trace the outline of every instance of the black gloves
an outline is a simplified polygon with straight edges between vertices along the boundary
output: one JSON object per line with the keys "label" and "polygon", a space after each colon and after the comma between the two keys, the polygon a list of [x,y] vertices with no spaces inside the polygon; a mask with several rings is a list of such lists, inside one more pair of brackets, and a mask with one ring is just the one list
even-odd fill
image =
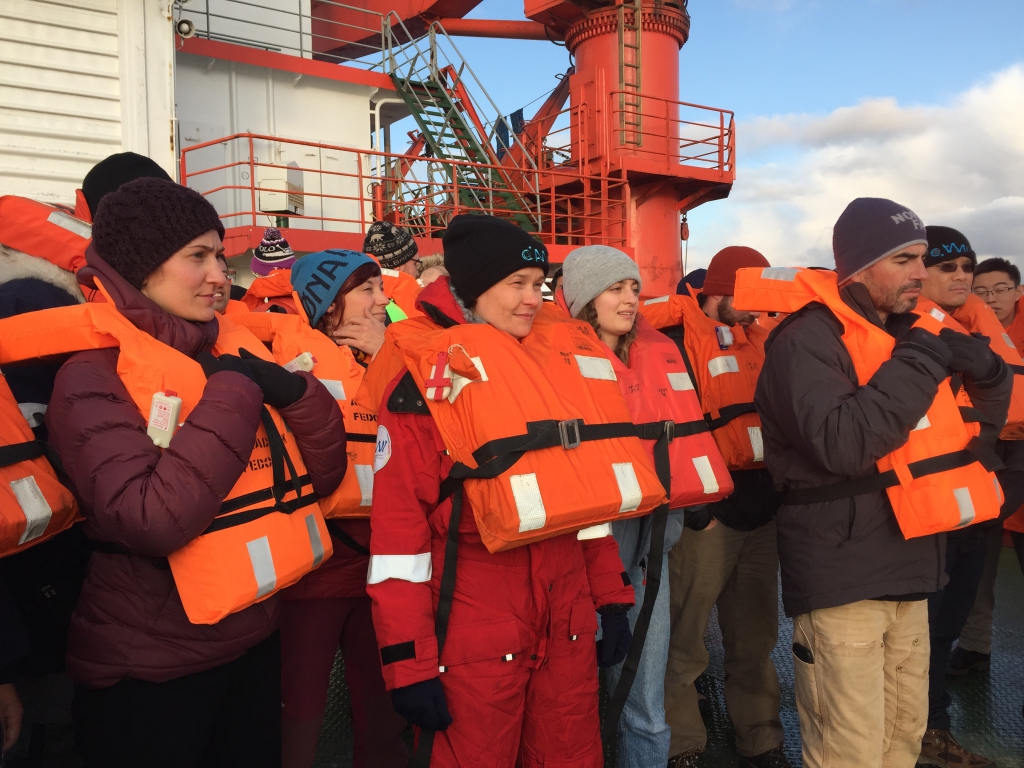
{"label": "black gloves", "polygon": [[425,729],[437,731],[444,731],[453,721],[448,709],[440,677],[435,677],[430,679],[392,690],[391,695],[394,710],[413,725]]}
{"label": "black gloves", "polygon": [[265,403],[276,408],[284,408],[293,404],[301,398],[306,390],[306,380],[300,375],[287,371],[275,363],[263,360],[244,349],[240,349],[241,360],[251,369],[251,377],[260,387],[263,391]]}
{"label": "black gloves", "polygon": [[275,363],[269,362],[257,357],[245,349],[240,349],[241,357],[229,354],[223,354],[217,357],[208,352],[202,353],[195,358],[200,363],[207,378],[220,371],[231,371],[242,374],[257,384],[262,390],[265,403],[276,408],[282,408],[292,405],[302,397],[306,390],[306,380],[298,374],[291,373]]}
{"label": "black gloves", "polygon": [[207,378],[209,378],[215,373],[223,371],[232,371],[243,375],[251,380],[255,381],[251,368],[238,356],[223,353],[219,358],[208,352],[202,352],[195,358],[200,364]]}
{"label": "black gloves", "polygon": [[945,328],[940,332],[939,337],[950,350],[952,358],[949,368],[954,371],[962,373],[964,377],[972,381],[987,381],[997,376],[1002,361],[990,348],[987,342],[976,337]]}
{"label": "black gloves", "polygon": [[[920,327],[915,327],[900,333],[892,353],[895,357],[900,350],[911,350],[926,355],[944,369],[949,368],[953,358],[952,352],[944,340],[945,336],[941,338]],[[943,334],[948,330],[944,329]]]}
{"label": "black gloves", "polygon": [[625,659],[632,642],[632,635],[629,625],[627,613],[618,613],[611,615],[601,614],[602,639],[597,641],[598,666],[602,668],[610,667],[622,663]]}
{"label": "black gloves", "polygon": [[713,519],[711,505],[705,504],[686,508],[684,511],[684,527],[692,530],[699,531],[706,529]]}

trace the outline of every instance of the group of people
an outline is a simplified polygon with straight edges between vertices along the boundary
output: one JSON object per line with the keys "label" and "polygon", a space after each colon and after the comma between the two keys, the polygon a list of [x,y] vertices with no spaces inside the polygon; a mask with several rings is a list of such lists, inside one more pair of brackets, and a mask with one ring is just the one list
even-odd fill
{"label": "group of people", "polygon": [[[853,200],[834,225],[834,269],[774,266],[752,247],[727,247],[668,296],[650,296],[634,259],[608,245],[572,249],[553,278],[546,247],[510,221],[481,214],[452,217],[443,238],[443,255],[421,257],[411,233],[388,221],[369,226],[362,249],[296,254],[278,229],[268,229],[252,257],[253,283],[243,291],[224,257],[224,225],[209,202],[136,154],[124,153],[101,162],[84,180],[77,207],[66,210],[19,198],[0,198],[0,473],[0,715],[6,751],[17,743],[22,714],[17,688],[48,674],[71,678],[75,744],[87,768],[313,766],[337,653],[344,659],[357,767],[472,766],[600,768],[610,738],[623,768],[699,767],[706,744],[705,633],[716,606],[724,646],[726,701],[742,766],[786,767],[777,668],[779,571],[785,613],[793,619],[795,684],[804,766],[992,766],[960,746],[952,734],[944,676],[984,668],[989,657],[994,575],[1005,521],[1024,561],[1024,332],[1019,271],[1002,258],[981,262],[960,231],[925,224],[907,207],[875,197]],[[603,724],[599,716],[599,669],[609,696]]]}

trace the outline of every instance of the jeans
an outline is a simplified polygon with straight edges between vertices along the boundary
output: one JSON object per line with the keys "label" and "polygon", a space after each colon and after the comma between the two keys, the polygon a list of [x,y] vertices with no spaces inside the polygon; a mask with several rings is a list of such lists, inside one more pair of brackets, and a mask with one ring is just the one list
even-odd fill
{"label": "jeans", "polygon": [[[664,768],[669,756],[670,730],[665,721],[664,700],[664,681],[668,655],[670,622],[669,612],[668,553],[663,556],[661,583],[645,642],[637,674],[624,708],[618,730],[618,768]],[[635,592],[636,604],[628,613],[631,630],[634,626],[645,596],[644,571],[640,566],[633,566],[627,571]],[[622,671],[622,664],[604,670],[610,695],[614,690]]]}
{"label": "jeans", "polygon": [[966,623],[978,593],[988,550],[988,539],[984,534],[968,530],[968,532],[947,535],[945,566],[949,581],[943,590],[928,597],[928,617],[931,648],[929,678],[929,705],[928,728],[950,730],[951,722],[948,708],[952,700],[945,686],[945,678],[953,642],[958,638]]}

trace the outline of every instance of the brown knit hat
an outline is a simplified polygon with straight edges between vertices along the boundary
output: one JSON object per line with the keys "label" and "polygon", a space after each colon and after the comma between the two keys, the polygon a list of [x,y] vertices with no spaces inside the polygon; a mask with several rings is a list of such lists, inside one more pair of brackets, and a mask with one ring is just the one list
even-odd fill
{"label": "brown knit hat", "polygon": [[712,259],[709,264],[701,292],[707,296],[734,296],[736,273],[740,268],[765,267],[770,267],[768,260],[759,252],[751,248],[742,246],[730,246],[719,251]]}
{"label": "brown knit hat", "polygon": [[213,229],[223,238],[224,228],[214,207],[198,192],[165,179],[153,178],[140,178],[125,184],[103,197],[94,216],[92,238],[99,256],[136,288],[141,288],[146,278],[175,253],[197,237]]}

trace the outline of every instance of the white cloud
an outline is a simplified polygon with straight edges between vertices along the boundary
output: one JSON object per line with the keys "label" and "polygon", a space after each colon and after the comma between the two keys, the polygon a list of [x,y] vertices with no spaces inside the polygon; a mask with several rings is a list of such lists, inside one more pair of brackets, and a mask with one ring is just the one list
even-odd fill
{"label": "white cloud", "polygon": [[890,98],[866,100],[855,106],[839,108],[827,116],[789,115],[761,118],[739,123],[737,134],[739,168],[731,198],[699,208],[690,215],[692,233],[688,268],[705,265],[715,252],[728,244],[744,244],[760,249],[773,263],[831,265],[831,227],[849,201],[860,196],[888,197],[909,206],[927,222],[961,228],[981,257],[1004,256],[1024,267],[1024,103],[1024,65],[1017,65],[994,75],[943,105],[902,106]]}

